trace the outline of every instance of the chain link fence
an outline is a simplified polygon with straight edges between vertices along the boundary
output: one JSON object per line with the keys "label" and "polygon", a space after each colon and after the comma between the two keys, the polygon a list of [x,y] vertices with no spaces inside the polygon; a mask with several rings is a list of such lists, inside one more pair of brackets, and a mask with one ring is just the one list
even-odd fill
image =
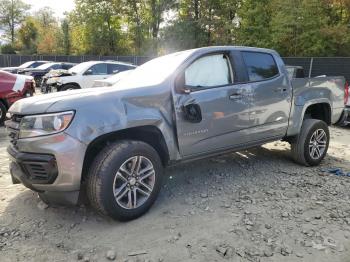
{"label": "chain link fence", "polygon": [[96,56],[92,55],[76,56],[67,56],[61,55],[57,56],[47,55],[0,55],[0,67],[7,67],[18,66],[28,61],[33,61],[38,60],[49,61],[66,62],[79,63],[89,61],[97,61],[108,60],[119,61],[133,64],[140,65],[144,63],[151,58],[144,56]]}
{"label": "chain link fence", "polygon": [[350,57],[336,57],[304,58],[288,57],[283,59],[286,65],[303,66],[306,76],[314,77],[322,75],[333,76],[344,76],[350,82]]}
{"label": "chain link fence", "polygon": [[[288,65],[303,66],[305,70],[305,74],[308,76],[313,77],[321,75],[336,76],[344,76],[350,82],[350,57],[322,57],[318,58],[306,57],[286,57],[282,59]],[[150,60],[150,57],[144,56],[96,56],[92,55],[76,56],[62,56],[26,55],[0,55],[0,67],[18,66],[28,61],[39,60],[67,62],[79,63],[87,61],[95,60],[99,61],[104,60],[111,60],[125,62],[140,65]]]}

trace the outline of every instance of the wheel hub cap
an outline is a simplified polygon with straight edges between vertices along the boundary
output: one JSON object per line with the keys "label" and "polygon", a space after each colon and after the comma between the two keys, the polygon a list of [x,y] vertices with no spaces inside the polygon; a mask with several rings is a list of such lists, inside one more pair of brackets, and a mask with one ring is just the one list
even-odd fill
{"label": "wheel hub cap", "polygon": [[133,186],[136,184],[136,179],[134,178],[132,178],[129,180],[129,184]]}
{"label": "wheel hub cap", "polygon": [[152,162],[147,158],[143,156],[134,156],[125,161],[120,167],[115,176],[113,184],[113,190],[115,199],[118,205],[126,209],[134,209],[139,207],[143,205],[147,200],[150,196],[153,191],[154,186],[155,182],[155,171]]}

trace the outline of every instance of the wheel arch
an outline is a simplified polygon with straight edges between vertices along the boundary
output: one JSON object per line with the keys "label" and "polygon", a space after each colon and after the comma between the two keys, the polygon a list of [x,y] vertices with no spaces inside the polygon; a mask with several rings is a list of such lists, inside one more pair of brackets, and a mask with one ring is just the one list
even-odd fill
{"label": "wheel arch", "polygon": [[331,125],[332,119],[332,110],[330,104],[326,102],[323,102],[319,103],[315,103],[311,104],[306,107],[304,112],[303,119],[301,120],[310,119],[316,119],[324,121],[328,126]]}
{"label": "wheel arch", "polygon": [[161,159],[163,166],[167,165],[170,159],[168,148],[163,135],[161,131],[155,126],[148,125],[144,126],[129,128],[117,131],[102,135],[94,139],[88,146],[85,153],[84,161],[82,171],[82,181],[84,181],[87,175],[93,160],[100,151],[107,145],[117,140],[135,140],[144,142],[148,144],[154,148],[158,153]]}
{"label": "wheel arch", "polygon": [[60,86],[60,90],[61,89],[65,86],[69,85],[73,85],[74,86],[78,88],[76,89],[81,89],[81,87],[78,83],[74,82],[70,82],[68,83],[64,83],[64,84]]}

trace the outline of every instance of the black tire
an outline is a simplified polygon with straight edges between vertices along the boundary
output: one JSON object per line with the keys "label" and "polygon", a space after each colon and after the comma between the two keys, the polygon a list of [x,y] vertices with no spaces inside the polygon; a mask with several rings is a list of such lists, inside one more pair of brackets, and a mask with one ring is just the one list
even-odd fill
{"label": "black tire", "polygon": [[6,118],[7,109],[5,105],[0,101],[0,125],[3,125]]}
{"label": "black tire", "polygon": [[[148,211],[156,199],[162,185],[163,167],[159,156],[155,149],[146,143],[138,141],[124,140],[106,146],[97,156],[94,160],[89,171],[87,181],[87,192],[88,198],[92,206],[101,213],[120,221],[127,221],[135,219],[139,217]],[[153,189],[150,193],[147,200],[143,204],[138,207],[127,209],[118,203],[114,194],[115,192],[114,183],[117,176],[117,172],[121,172],[120,168],[131,158],[137,156],[143,156],[152,163],[154,172],[154,182]]]}
{"label": "black tire", "polygon": [[58,89],[58,91],[62,91],[73,90],[78,89],[80,88],[75,85],[69,84],[68,84],[66,85],[65,85]]}
{"label": "black tire", "polygon": [[[324,121],[313,119],[304,120],[301,129],[300,134],[291,141],[291,148],[292,156],[295,162],[307,166],[315,166],[319,165],[326,155],[328,149],[330,136],[329,133],[329,129],[327,125]],[[310,149],[310,145],[311,139],[313,135],[317,130],[324,130],[326,137],[326,141],[322,142],[325,145],[323,153],[319,153],[319,157],[314,158],[311,154]]]}

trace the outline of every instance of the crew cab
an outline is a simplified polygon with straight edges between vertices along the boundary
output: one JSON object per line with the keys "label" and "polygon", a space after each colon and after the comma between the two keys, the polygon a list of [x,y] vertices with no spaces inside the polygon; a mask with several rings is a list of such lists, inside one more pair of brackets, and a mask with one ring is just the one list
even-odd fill
{"label": "crew cab", "polygon": [[98,80],[105,79],[117,73],[133,69],[137,66],[120,62],[106,61],[91,61],[79,64],[73,67],[67,71],[61,71],[62,74],[47,79],[44,84],[45,86],[42,90],[47,93],[52,92],[64,91],[69,90],[94,87],[94,80]]}
{"label": "crew cab", "polygon": [[19,70],[21,70],[31,68],[35,68],[44,64],[49,63],[49,61],[29,61],[27,62],[26,62],[17,67],[6,67],[0,68],[0,70],[15,74],[17,74]]}
{"label": "crew cab", "polygon": [[76,65],[75,63],[57,62],[54,62],[50,63],[46,63],[35,68],[30,68],[20,69],[18,70],[18,74],[24,74],[33,77],[38,88],[41,84],[43,76],[48,73],[52,70],[58,70],[60,69],[67,70],[71,68]]}
{"label": "crew cab", "polygon": [[10,172],[14,181],[23,183],[27,187],[39,193],[40,198],[47,202],[77,203],[80,192],[86,191],[91,204],[100,212],[119,220],[129,220],[137,218],[149,210],[161,189],[164,167],[183,162],[249,148],[273,141],[284,140],[291,144],[291,155],[295,162],[307,166],[317,166],[327,154],[330,137],[328,126],[339,121],[343,108],[345,79],[337,76],[331,82],[321,79],[309,81],[302,79],[298,82],[289,79],[285,65],[277,52],[267,49],[228,46],[224,47],[209,47],[179,52],[154,59],[138,67],[111,87],[71,91],[30,98],[15,103],[9,110],[11,119],[6,122],[11,139],[8,151],[11,158]]}
{"label": "crew cab", "polygon": [[0,125],[2,125],[5,119],[8,108],[15,102],[20,99],[32,96],[34,94],[35,90],[34,82],[32,77],[28,77],[20,75],[12,74],[4,71],[0,71]]}

